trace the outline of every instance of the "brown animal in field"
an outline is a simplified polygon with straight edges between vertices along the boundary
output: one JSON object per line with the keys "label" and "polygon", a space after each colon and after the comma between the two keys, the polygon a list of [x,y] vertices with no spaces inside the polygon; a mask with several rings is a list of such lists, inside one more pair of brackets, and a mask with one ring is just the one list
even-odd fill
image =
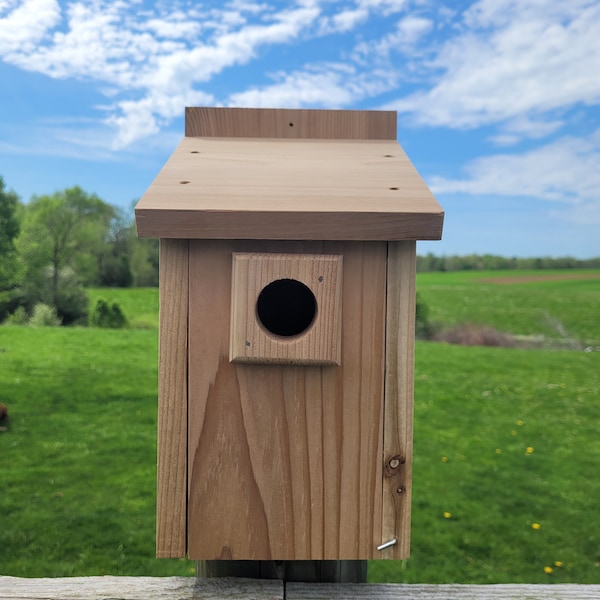
{"label": "brown animal in field", "polygon": [[8,419],[8,408],[5,404],[1,403],[0,404],[0,422],[7,421]]}

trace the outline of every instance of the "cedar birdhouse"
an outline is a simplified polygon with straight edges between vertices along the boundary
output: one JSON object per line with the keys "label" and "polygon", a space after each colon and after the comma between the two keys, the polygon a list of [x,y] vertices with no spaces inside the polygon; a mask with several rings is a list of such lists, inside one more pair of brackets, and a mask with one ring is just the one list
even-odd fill
{"label": "cedar birdhouse", "polygon": [[443,212],[396,140],[396,112],[354,111],[187,108],[184,138],[135,208],[138,235],[160,238],[160,308],[157,525],[157,556],[199,559],[272,560],[355,560],[408,557],[411,485],[416,240],[441,239]]}

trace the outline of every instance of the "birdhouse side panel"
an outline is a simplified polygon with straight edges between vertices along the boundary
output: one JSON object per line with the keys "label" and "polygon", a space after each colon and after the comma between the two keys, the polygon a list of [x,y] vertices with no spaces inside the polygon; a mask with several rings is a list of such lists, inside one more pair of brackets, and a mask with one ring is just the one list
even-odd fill
{"label": "birdhouse side panel", "polygon": [[158,558],[177,558],[186,556],[187,481],[187,361],[188,277],[188,240],[160,239],[160,280],[159,284],[160,304],[158,411],[157,512],[156,553]]}
{"label": "birdhouse side panel", "polygon": [[381,552],[381,558],[396,559],[409,558],[412,480],[413,438],[413,400],[416,276],[416,244],[413,240],[389,243],[388,260],[387,311],[386,340],[386,369],[384,427],[384,454],[383,543],[393,540],[397,542]]}

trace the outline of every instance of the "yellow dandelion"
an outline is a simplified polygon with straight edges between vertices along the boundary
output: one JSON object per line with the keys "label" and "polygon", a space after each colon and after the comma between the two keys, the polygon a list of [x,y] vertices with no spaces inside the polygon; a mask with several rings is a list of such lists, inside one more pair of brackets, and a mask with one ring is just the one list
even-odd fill
{"label": "yellow dandelion", "polygon": [[526,454],[530,454],[529,455],[533,453],[534,452],[534,448],[532,447],[527,447],[526,450]]}
{"label": "yellow dandelion", "polygon": [[545,566],[544,568],[544,572],[547,574],[551,574],[553,572],[553,568],[549,566]]}
{"label": "yellow dandelion", "polygon": [[535,522],[531,524],[532,529],[537,530],[541,529],[541,524],[536,522]]}
{"label": "yellow dandelion", "polygon": [[518,420],[516,424],[520,427],[524,425],[524,421],[522,420]]}
{"label": "yellow dandelion", "polygon": [[441,460],[443,463],[447,463],[449,459],[448,458],[447,456],[443,456],[442,455]]}
{"label": "yellow dandelion", "polygon": [[560,567],[558,568],[563,567],[563,562],[561,561],[554,561],[554,566],[558,567]]}
{"label": "yellow dandelion", "polygon": [[500,448],[496,448],[495,452],[497,453],[495,454],[501,454],[502,450]]}
{"label": "yellow dandelion", "polygon": [[443,513],[443,517],[447,519],[449,519],[453,516],[452,515],[451,513],[446,511],[446,512]]}

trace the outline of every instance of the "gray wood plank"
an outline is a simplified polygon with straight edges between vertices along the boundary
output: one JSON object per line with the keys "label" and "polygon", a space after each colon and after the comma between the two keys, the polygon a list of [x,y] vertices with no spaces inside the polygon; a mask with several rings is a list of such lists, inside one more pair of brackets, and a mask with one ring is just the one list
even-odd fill
{"label": "gray wood plank", "polygon": [[180,577],[112,577],[50,578],[34,579],[0,576],[0,600],[148,600],[218,600],[222,599],[253,600],[263,599],[282,600],[360,599],[419,600],[600,600],[600,585],[559,584],[555,585],[481,585],[363,584],[289,583],[284,587],[281,581],[235,578],[223,578],[207,579]]}
{"label": "gray wood plank", "polygon": [[287,583],[286,588],[286,600],[333,600],[340,599],[357,600],[361,599],[406,600],[600,600],[600,585],[532,585],[515,584],[503,585],[465,585],[385,584],[315,584]]}
{"label": "gray wood plank", "polygon": [[219,600],[223,599],[252,600],[282,600],[284,596],[283,584],[279,581],[235,578],[199,579],[191,577],[113,577],[47,578],[37,579],[6,577],[0,576],[0,600],[174,600]]}

